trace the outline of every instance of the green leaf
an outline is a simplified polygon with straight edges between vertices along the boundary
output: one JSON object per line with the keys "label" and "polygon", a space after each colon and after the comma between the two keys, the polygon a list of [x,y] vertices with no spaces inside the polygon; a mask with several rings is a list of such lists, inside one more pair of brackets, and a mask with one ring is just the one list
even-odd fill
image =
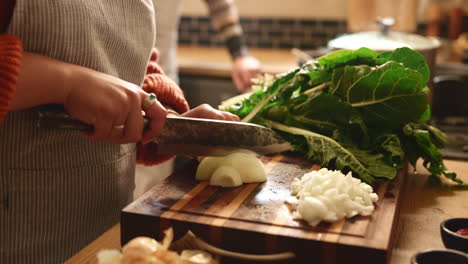
{"label": "green leaf", "polygon": [[424,56],[419,53],[418,52],[406,47],[396,49],[392,52],[384,52],[379,55],[377,59],[378,66],[379,65],[392,61],[402,63],[404,67],[412,69],[419,72],[423,78],[421,85],[424,87],[429,79],[430,75],[430,70]]}
{"label": "green leaf", "polygon": [[[422,80],[421,74],[413,70],[404,67],[400,64],[395,62],[389,62],[369,71],[369,66],[349,66],[345,67],[341,78],[332,79],[332,86],[339,87],[344,87],[338,89],[346,101],[361,112],[365,121],[370,125],[377,126],[384,126],[390,128],[398,128],[409,122],[418,120],[425,110],[428,102],[427,94],[419,87]],[[340,82],[343,84],[333,83],[335,82]]]}
{"label": "green leaf", "polygon": [[429,104],[428,104],[425,111],[419,119],[418,121],[425,122],[425,121],[429,121],[431,117],[431,109]]}
{"label": "green leaf", "polygon": [[358,81],[372,72],[372,68],[367,66],[354,66],[356,67],[349,66],[344,67],[336,69],[333,71],[331,83],[329,90],[330,93],[335,94],[343,98],[346,97],[350,86]]}
{"label": "green leaf", "polygon": [[375,180],[371,172],[348,150],[343,147],[337,142],[331,138],[312,132],[303,129],[287,126],[279,123],[271,122],[267,123],[273,128],[290,134],[303,136],[307,142],[308,148],[306,155],[309,159],[312,159],[318,162],[323,166],[327,166],[330,162],[334,161],[334,167],[341,170],[348,167],[360,177],[364,181],[370,184]]}
{"label": "green leaf", "polygon": [[331,74],[325,71],[316,70],[308,72],[308,75],[310,79],[308,83],[308,84],[310,87],[314,87],[323,83],[330,81],[331,77]]}
{"label": "green leaf", "polygon": [[405,130],[407,144],[404,148],[409,148],[404,152],[409,153],[415,156],[423,158],[423,166],[433,175],[442,175],[454,182],[461,185],[468,185],[457,177],[456,173],[449,171],[448,170],[443,162],[442,156],[438,149],[437,145],[434,142],[441,135],[437,135],[440,131],[436,132],[435,134],[429,130],[429,126],[425,124],[410,123],[405,126]]}
{"label": "green leaf", "polygon": [[361,114],[357,111],[353,109],[351,112],[351,117],[349,121],[351,138],[352,137],[358,142],[360,142],[363,147],[367,148],[370,144],[370,137],[369,130]]}
{"label": "green leaf", "polygon": [[429,69],[424,59],[419,53],[407,48],[397,49],[391,52],[378,53],[365,47],[355,51],[345,50],[333,52],[292,71],[276,76],[273,82],[269,79],[260,80],[256,88],[261,90],[242,98],[233,99],[228,106],[222,105],[229,111],[238,115],[245,121],[271,126],[273,124],[279,133],[293,145],[295,151],[301,152],[308,158],[319,162],[327,166],[345,170],[352,170],[356,176],[368,182],[372,182],[376,178],[392,179],[402,164],[404,156],[413,166],[422,157],[425,167],[434,175],[442,175],[462,186],[466,186],[457,178],[455,173],[448,171],[438,150],[446,143],[447,137],[438,129],[427,124],[430,119],[430,108],[428,104],[428,89],[426,85],[429,75]]}
{"label": "green leaf", "polygon": [[387,157],[389,165],[390,164],[394,164],[394,165],[399,167],[402,165],[405,154],[402,148],[399,137],[395,134],[386,134],[379,136],[376,140],[377,149],[379,149],[381,153],[384,153]]}
{"label": "green leaf", "polygon": [[324,56],[318,58],[319,64],[320,66],[326,68],[324,69],[330,70],[346,65],[363,65],[361,64],[370,65],[375,65],[378,53],[373,50],[366,48],[361,48],[357,50],[341,50],[330,53]]}
{"label": "green leaf", "polygon": [[314,97],[310,97],[305,101],[303,103],[289,106],[291,110],[291,114],[295,116],[301,116],[307,118],[324,121],[332,123],[336,125],[343,125],[348,123],[350,118],[352,109],[350,105],[343,102],[337,97],[331,94],[327,93],[323,93]]}
{"label": "green leaf", "polygon": [[[242,119],[246,118],[253,110],[257,111],[261,110],[259,106],[264,106],[272,98],[278,93],[285,84],[291,81],[296,74],[301,68],[297,68],[285,74],[282,74],[277,77],[271,86],[267,87],[267,89],[258,91],[252,94],[248,97],[243,99],[240,104],[232,105],[226,110],[237,115]],[[252,119],[253,117],[249,118]]]}

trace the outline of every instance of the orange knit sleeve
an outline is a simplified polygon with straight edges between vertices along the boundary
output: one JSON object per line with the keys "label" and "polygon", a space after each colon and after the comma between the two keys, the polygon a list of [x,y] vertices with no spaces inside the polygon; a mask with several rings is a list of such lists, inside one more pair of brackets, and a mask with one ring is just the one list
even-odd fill
{"label": "orange knit sleeve", "polygon": [[20,39],[13,35],[2,34],[4,35],[0,35],[0,127],[8,111],[8,107],[11,100],[15,91],[22,57],[22,47]]}
{"label": "orange knit sleeve", "polygon": [[147,69],[147,74],[144,81],[143,88],[146,92],[151,93],[155,93],[159,101],[164,105],[169,106],[175,110],[179,113],[183,113],[189,111],[189,106],[186,100],[182,91],[176,83],[165,75],[163,71],[157,63],[158,53],[157,49],[153,49],[149,63]]}
{"label": "orange knit sleeve", "polygon": [[[182,91],[174,81],[167,77],[157,63],[158,53],[157,49],[153,49],[147,69],[145,80],[142,88],[149,93],[155,93],[159,101],[164,105],[173,109],[179,113],[183,113],[189,110],[189,106],[184,96]],[[137,162],[146,165],[151,165],[158,164],[176,157],[172,155],[160,155],[156,154],[158,145],[152,142],[145,145],[138,143],[137,146]]]}

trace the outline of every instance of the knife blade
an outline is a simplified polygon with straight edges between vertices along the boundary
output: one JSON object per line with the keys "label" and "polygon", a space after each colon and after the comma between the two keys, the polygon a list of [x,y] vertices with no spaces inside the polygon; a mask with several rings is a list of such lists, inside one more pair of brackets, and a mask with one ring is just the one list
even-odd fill
{"label": "knife blade", "polygon": [[[291,145],[278,134],[272,130],[266,127],[249,123],[208,119],[167,116],[163,129],[159,136],[153,140],[158,143],[158,153],[165,154],[171,154],[191,156],[221,156],[226,155],[236,149],[242,148],[250,150],[260,154],[264,154],[277,153],[292,150]],[[92,131],[92,125],[82,122],[69,116],[66,112],[60,111],[51,111],[39,110],[38,126],[51,129],[69,129],[85,131]]]}

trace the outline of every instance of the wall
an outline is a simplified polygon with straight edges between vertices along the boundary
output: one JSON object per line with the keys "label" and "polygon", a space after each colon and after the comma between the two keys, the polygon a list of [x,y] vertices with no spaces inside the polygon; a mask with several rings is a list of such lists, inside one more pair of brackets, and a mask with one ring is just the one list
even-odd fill
{"label": "wall", "polygon": [[[302,18],[337,19],[344,19],[346,15],[346,0],[263,0],[236,0],[236,4],[239,10],[240,16],[268,17],[279,18],[289,17]],[[207,14],[207,10],[204,3],[204,0],[183,0],[183,4],[182,15],[191,16],[198,16]]]}
{"label": "wall", "polygon": [[[396,6],[391,6],[396,14],[402,15],[401,9],[395,7],[409,8],[408,2],[416,0],[274,0],[236,0],[236,6],[238,7],[247,43],[250,47],[271,48],[280,48],[289,49],[293,47],[303,49],[314,49],[326,46],[329,40],[351,31],[356,31],[352,18],[366,18],[361,24],[365,27],[375,27],[357,29],[357,31],[366,30],[376,30],[375,19],[375,13],[371,14],[370,10],[376,10],[380,7],[380,13],[389,11],[387,7],[391,3],[401,3]],[[179,29],[179,44],[191,45],[222,46],[225,45],[216,38],[207,15],[207,7],[203,0],[183,0],[182,17]],[[423,35],[427,33],[425,19],[429,2],[439,1],[443,9],[448,8],[458,0],[419,0],[419,5],[416,12],[411,12],[417,16],[416,21],[412,19],[404,25],[410,25],[406,31],[415,32]],[[468,0],[459,0],[459,4],[466,10],[462,25],[464,33],[468,31]],[[448,33],[447,16],[444,16],[441,21],[440,36],[446,38]],[[353,8],[357,2],[370,8]],[[399,31],[405,31],[404,27],[399,27],[398,22],[393,28]],[[404,18],[415,18],[410,15],[403,15]]]}
{"label": "wall", "polygon": [[[347,13],[347,0],[262,0],[235,0],[236,4],[239,10],[241,16],[262,17],[285,18],[283,17],[330,19],[340,19],[345,20]],[[468,14],[468,0],[419,0],[418,21],[424,22],[426,17],[425,11],[429,2],[439,2],[444,9],[454,5],[462,6],[465,14]],[[207,10],[205,6],[204,0],[183,0],[182,16],[203,16],[207,14]],[[393,0],[382,0],[385,1],[395,1]]]}

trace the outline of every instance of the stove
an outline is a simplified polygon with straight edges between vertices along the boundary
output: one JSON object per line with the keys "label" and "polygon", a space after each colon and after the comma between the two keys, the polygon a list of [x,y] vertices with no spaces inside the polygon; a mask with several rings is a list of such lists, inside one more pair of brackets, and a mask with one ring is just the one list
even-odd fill
{"label": "stove", "polygon": [[432,118],[431,123],[442,131],[447,134],[449,141],[445,148],[441,149],[443,157],[447,159],[455,159],[468,160],[468,65],[464,64],[443,64],[437,66],[435,71],[434,84],[432,95]]}

